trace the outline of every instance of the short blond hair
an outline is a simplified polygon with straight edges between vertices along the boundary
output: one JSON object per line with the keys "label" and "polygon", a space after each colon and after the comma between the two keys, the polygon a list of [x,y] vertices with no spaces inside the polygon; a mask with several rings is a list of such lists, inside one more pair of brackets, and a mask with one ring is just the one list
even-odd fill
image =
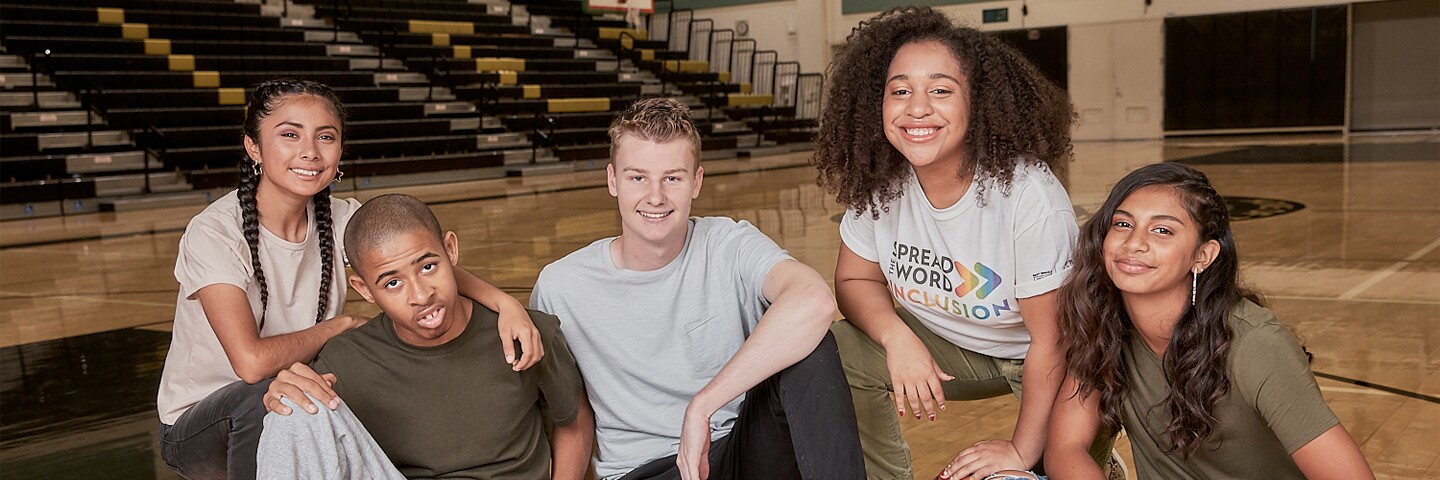
{"label": "short blond hair", "polygon": [[611,143],[610,154],[613,163],[621,140],[627,134],[650,142],[663,143],[682,138],[690,142],[696,165],[700,160],[701,143],[698,131],[690,117],[688,107],[677,100],[669,97],[645,98],[633,103],[612,122],[608,130]]}

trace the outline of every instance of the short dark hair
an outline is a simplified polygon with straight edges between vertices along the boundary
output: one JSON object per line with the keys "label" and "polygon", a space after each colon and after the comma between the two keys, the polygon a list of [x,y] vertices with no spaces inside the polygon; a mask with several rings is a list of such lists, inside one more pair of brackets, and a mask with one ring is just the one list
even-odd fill
{"label": "short dark hair", "polygon": [[438,220],[428,206],[415,197],[402,194],[387,194],[372,199],[367,202],[353,214],[344,232],[344,245],[347,258],[350,262],[351,267],[359,271],[359,266],[354,260],[375,247],[394,238],[399,234],[422,230],[443,242],[443,234]]}

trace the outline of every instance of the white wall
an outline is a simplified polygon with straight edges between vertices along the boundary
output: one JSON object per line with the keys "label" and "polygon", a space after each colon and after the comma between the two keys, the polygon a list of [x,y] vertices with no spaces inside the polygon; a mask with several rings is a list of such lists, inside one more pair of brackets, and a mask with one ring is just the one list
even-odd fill
{"label": "white wall", "polygon": [[1124,22],[1078,25],[1069,27],[1068,57],[1070,66],[1069,77],[1069,95],[1079,116],[1074,133],[1074,140],[1159,139],[1163,134],[1163,34],[1163,23],[1159,18]]}
{"label": "white wall", "polygon": [[787,0],[774,2],[696,10],[695,19],[708,18],[714,21],[714,29],[734,29],[738,20],[749,23],[749,33],[743,37],[756,40],[758,50],[773,50],[777,52],[780,61],[799,61],[803,73],[823,73],[831,58],[830,46],[825,40],[827,9],[839,9],[838,1],[816,0]]}
{"label": "white wall", "polygon": [[[1147,8],[1143,0],[1027,0],[1028,15],[1021,16],[1021,0],[1002,0],[937,7],[957,19],[988,31],[1059,26],[1072,26],[1069,44],[1071,71],[1070,80],[1072,97],[1082,117],[1076,139],[1160,138],[1163,124],[1163,18],[1332,5],[1384,0],[1153,0]],[[717,28],[733,28],[738,20],[750,22],[749,38],[756,39],[759,49],[778,51],[780,59],[800,61],[803,72],[823,72],[832,57],[833,46],[842,44],[855,25],[879,12],[843,15],[840,0],[784,0],[775,2],[696,10],[696,18],[712,18]],[[1009,7],[1009,22],[981,24],[982,10]],[[1139,33],[1140,41],[1116,43],[1115,36]],[[1087,83],[1099,79],[1100,85]],[[1092,61],[1084,59],[1101,55]]]}
{"label": "white wall", "polygon": [[[1012,29],[1122,22],[1147,19],[1159,19],[1176,16],[1188,16],[1354,3],[1379,0],[1155,0],[1147,8],[1142,0],[1028,0],[1028,15],[1021,16],[1022,0],[1007,0],[935,7],[957,19],[987,30],[1008,30]],[[830,43],[843,43],[853,26],[879,12],[843,15],[838,0],[830,0]],[[1009,21],[982,25],[981,20],[982,10],[1009,7]]]}

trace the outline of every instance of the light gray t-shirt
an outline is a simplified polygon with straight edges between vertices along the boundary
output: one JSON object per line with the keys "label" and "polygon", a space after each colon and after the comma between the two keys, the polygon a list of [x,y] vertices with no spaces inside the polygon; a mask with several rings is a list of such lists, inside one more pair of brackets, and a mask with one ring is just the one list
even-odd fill
{"label": "light gray t-shirt", "polygon": [[[721,217],[691,218],[686,244],[679,256],[668,265],[652,271],[634,271],[617,268],[609,252],[613,237],[599,240],[543,268],[530,301],[532,308],[552,313],[561,319],[561,328],[580,367],[596,419],[598,453],[595,468],[601,479],[617,478],[650,461],[677,453],[683,413],[693,396],[716,375],[741,346],[769,304],[763,296],[764,280],[773,266],[792,257],[750,223]],[[730,433],[743,395],[711,416],[712,439]]]}

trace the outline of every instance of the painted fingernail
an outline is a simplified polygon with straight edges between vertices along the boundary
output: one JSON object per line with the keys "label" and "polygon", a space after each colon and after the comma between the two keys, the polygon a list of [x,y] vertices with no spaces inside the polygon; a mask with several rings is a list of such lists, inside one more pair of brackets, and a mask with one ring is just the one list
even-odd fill
{"label": "painted fingernail", "polygon": [[931,422],[935,421],[936,417],[934,414],[932,414],[928,416]]}
{"label": "painted fingernail", "polygon": [[939,408],[943,411],[946,410],[946,405],[942,404]]}

